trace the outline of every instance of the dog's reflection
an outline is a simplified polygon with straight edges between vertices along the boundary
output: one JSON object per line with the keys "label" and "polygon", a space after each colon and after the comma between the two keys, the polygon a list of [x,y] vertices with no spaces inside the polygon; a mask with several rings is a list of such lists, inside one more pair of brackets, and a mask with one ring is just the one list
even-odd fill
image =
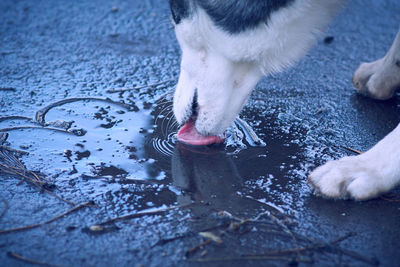
{"label": "dog's reflection", "polygon": [[204,212],[212,210],[224,210],[236,213],[248,208],[251,201],[242,197],[240,191],[242,184],[242,180],[236,167],[232,159],[225,152],[215,148],[203,147],[199,149],[178,143],[173,154],[171,164],[173,185],[179,187],[183,193],[179,196],[177,200],[179,204],[187,204],[191,202],[203,202],[207,204],[201,208],[196,208],[197,212]]}

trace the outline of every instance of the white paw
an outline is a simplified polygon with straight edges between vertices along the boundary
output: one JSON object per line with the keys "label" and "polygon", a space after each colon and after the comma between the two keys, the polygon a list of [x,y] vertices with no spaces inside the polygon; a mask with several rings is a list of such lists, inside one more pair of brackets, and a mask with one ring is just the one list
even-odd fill
{"label": "white paw", "polygon": [[384,190],[379,184],[382,180],[379,173],[374,168],[374,166],[359,156],[352,156],[350,157],[345,157],[339,160],[334,161],[330,161],[314,170],[309,176],[308,179],[317,192],[328,198],[352,198],[358,200],[365,200],[375,197]]}
{"label": "white paw", "polygon": [[391,98],[400,85],[400,62],[399,58],[400,52],[400,30],[393,44],[389,51],[384,57],[373,62],[361,64],[354,74],[353,79],[353,84],[357,91],[373,98],[383,100]]}
{"label": "white paw", "polygon": [[383,100],[388,99],[392,97],[396,86],[395,81],[393,81],[393,85],[389,84],[391,81],[388,83],[389,78],[385,76],[386,72],[381,71],[385,68],[385,63],[383,59],[381,59],[376,61],[368,63],[362,63],[356,71],[353,76],[353,84],[356,90],[360,93],[376,99]]}

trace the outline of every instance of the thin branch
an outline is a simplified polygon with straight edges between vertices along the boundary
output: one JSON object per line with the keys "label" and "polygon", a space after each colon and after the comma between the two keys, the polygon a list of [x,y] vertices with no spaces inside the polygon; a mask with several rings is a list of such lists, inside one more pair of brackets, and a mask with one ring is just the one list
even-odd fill
{"label": "thin branch", "polygon": [[21,180],[21,182],[25,181],[29,182],[41,190],[71,205],[76,205],[76,204],[68,200],[62,198],[46,188],[49,183],[41,178],[39,175],[32,171],[27,170],[20,160],[12,153],[11,153],[9,149],[2,149],[0,145],[0,160],[4,163],[0,163],[0,172],[15,176]]}
{"label": "thin branch", "polygon": [[95,225],[104,225],[112,223],[118,221],[130,219],[137,218],[150,215],[155,215],[167,212],[168,211],[176,209],[182,209],[192,207],[202,203],[192,203],[188,204],[164,208],[152,211],[147,211],[139,212],[122,216],[113,218],[98,224]]}
{"label": "thin branch", "polygon": [[[188,232],[183,233],[174,237],[170,238],[159,239],[153,246],[152,244],[152,248],[159,245],[163,245],[176,240],[185,238],[191,236],[192,236],[197,233],[192,231],[188,231]],[[204,232],[217,229],[222,227],[226,227],[229,226],[229,223],[225,223],[221,225],[212,226],[199,231],[200,232]]]}
{"label": "thin branch", "polygon": [[[340,247],[333,243],[334,241],[325,245],[326,248],[331,250],[331,251],[339,253],[347,256],[352,258],[369,264],[373,266],[377,266],[379,265],[379,261],[375,259],[365,257],[353,251],[348,250]],[[309,242],[316,244],[324,244],[324,242],[318,241],[313,240],[307,237],[301,237],[301,236],[298,238],[303,238]],[[355,234],[356,233],[349,233],[349,234],[343,237],[342,238],[344,239],[351,236]],[[339,242],[342,239],[340,238],[335,241]]]}
{"label": "thin branch", "polygon": [[9,134],[7,133],[0,133],[0,145],[2,145],[7,141]]}
{"label": "thin branch", "polygon": [[[229,231],[235,231],[245,224],[258,222],[261,217],[265,215],[266,215],[277,225],[284,230],[285,233],[289,235],[293,239],[297,246],[298,242],[295,236],[285,224],[280,220],[274,216],[272,215],[270,211],[261,212],[256,216],[254,218],[242,219],[233,215],[228,212],[224,211],[220,211],[221,215],[222,215],[226,216],[232,220],[235,220],[236,222],[231,221],[227,226],[217,237],[221,238]],[[191,248],[186,252],[186,256],[188,256],[193,253],[195,252],[202,247],[211,243],[212,239],[209,239],[205,241],[196,246]],[[298,254],[299,258],[300,254]]]}
{"label": "thin branch", "polygon": [[34,126],[18,126],[14,127],[4,128],[0,129],[0,132],[7,132],[16,130],[27,129],[39,129],[50,130],[58,132],[60,132],[68,134],[76,135],[76,134],[70,131],[67,131],[62,129],[50,127]]}
{"label": "thin branch", "polygon": [[73,206],[77,204],[76,203],[69,200],[63,198],[59,196],[53,192],[49,190],[41,188],[43,189],[41,190],[43,190],[47,193],[60,200],[68,204]]}
{"label": "thin branch", "polygon": [[[242,257],[222,258],[204,258],[190,259],[187,261],[196,262],[212,262],[219,261],[217,262],[225,261],[229,261],[248,260],[266,260],[285,261],[290,262],[294,259],[287,257],[265,256],[244,256],[246,257]],[[299,258],[301,259],[297,259],[297,262],[312,262],[311,260],[307,259]]]}
{"label": "thin branch", "polygon": [[[279,219],[270,213],[269,214],[270,218],[272,218],[275,223],[283,229],[283,231],[290,235],[294,242],[297,247],[299,243],[296,237],[286,224],[284,223]],[[297,259],[298,261],[300,257],[300,253],[298,252],[297,252]]]}
{"label": "thin branch", "polygon": [[108,98],[85,97],[78,97],[76,98],[70,98],[61,100],[48,105],[41,109],[36,112],[35,116],[35,120],[41,125],[45,125],[45,116],[52,108],[66,104],[79,101],[99,101],[114,104],[122,107],[128,110],[132,110],[134,107],[131,106],[126,104],[114,101]]}
{"label": "thin branch", "polygon": [[16,90],[16,88],[12,87],[0,87],[0,91],[11,91],[15,92]]}
{"label": "thin branch", "polygon": [[8,209],[8,203],[4,198],[3,202],[4,204],[4,208],[0,215],[0,219],[3,217]]}
{"label": "thin branch", "polygon": [[26,226],[19,227],[8,229],[0,230],[0,234],[6,234],[8,233],[22,231],[31,229],[35,228],[48,224],[65,216],[84,207],[91,206],[93,205],[91,201],[89,201],[72,208],[61,214],[56,216],[51,219],[44,222],[39,223]]}
{"label": "thin branch", "polygon": [[29,154],[29,152],[15,149],[8,147],[9,146],[0,145],[0,150],[7,150],[11,152],[17,153],[25,155]]}
{"label": "thin branch", "polygon": [[187,257],[193,253],[195,252],[202,247],[211,243],[213,241],[210,239],[208,239],[204,241],[194,247],[191,248],[187,251],[185,256]]}
{"label": "thin branch", "polygon": [[243,196],[243,198],[253,201],[268,207],[274,210],[275,211],[276,211],[280,214],[285,216],[289,216],[286,214],[285,214],[281,208],[274,205],[268,204],[270,203],[263,202],[259,200],[249,196]]}
{"label": "thin branch", "polygon": [[153,248],[159,245],[164,245],[170,242],[172,242],[176,240],[182,239],[190,236],[193,235],[193,232],[187,232],[189,233],[184,233],[171,238],[165,238],[161,239],[161,238],[154,244],[150,247]]}
{"label": "thin branch", "polygon": [[12,258],[28,263],[33,264],[44,266],[58,267],[62,267],[61,266],[38,261],[31,259],[25,257],[21,255],[14,252],[7,252],[7,255]]}
{"label": "thin branch", "polygon": [[350,151],[360,155],[361,154],[363,154],[363,152],[349,147],[344,146],[342,147]]}
{"label": "thin branch", "polygon": [[315,250],[325,248],[333,245],[343,241],[349,238],[355,234],[353,233],[348,233],[348,234],[335,240],[328,243],[324,243],[312,245],[311,246],[299,247],[291,249],[281,250],[270,251],[260,254],[246,254],[242,256],[252,256],[256,257],[261,256],[273,256],[285,254],[289,254],[307,251],[311,250]]}
{"label": "thin branch", "polygon": [[0,117],[0,122],[8,120],[25,120],[32,123],[36,123],[32,120],[33,119],[28,117],[22,116],[3,116],[5,117]]}
{"label": "thin branch", "polygon": [[369,258],[363,256],[353,251],[337,247],[333,247],[333,249],[335,249],[339,252],[343,253],[343,254],[352,258],[366,263],[371,265],[372,266],[379,266],[379,262],[377,259]]}
{"label": "thin branch", "polygon": [[400,195],[398,194],[387,194],[380,197],[383,200],[391,202],[400,202]]}

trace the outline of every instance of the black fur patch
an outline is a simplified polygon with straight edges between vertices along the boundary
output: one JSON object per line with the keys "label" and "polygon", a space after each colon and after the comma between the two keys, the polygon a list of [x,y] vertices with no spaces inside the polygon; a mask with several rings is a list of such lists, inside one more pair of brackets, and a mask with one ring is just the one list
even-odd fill
{"label": "black fur patch", "polygon": [[241,32],[255,27],[264,21],[266,24],[271,13],[294,2],[296,0],[194,0],[198,6],[204,9],[214,22],[218,26],[232,34]]}
{"label": "black fur patch", "polygon": [[170,7],[171,11],[172,17],[175,23],[178,24],[182,21],[181,20],[186,18],[189,17],[190,13],[190,5],[189,1],[191,0],[169,0]]}

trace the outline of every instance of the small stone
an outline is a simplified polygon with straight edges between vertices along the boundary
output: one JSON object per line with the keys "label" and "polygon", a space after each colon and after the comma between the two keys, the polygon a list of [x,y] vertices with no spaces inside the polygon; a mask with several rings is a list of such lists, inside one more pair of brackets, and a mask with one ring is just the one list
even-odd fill
{"label": "small stone", "polygon": [[93,225],[89,227],[89,230],[94,232],[99,231],[103,231],[104,229],[104,227],[100,225]]}

